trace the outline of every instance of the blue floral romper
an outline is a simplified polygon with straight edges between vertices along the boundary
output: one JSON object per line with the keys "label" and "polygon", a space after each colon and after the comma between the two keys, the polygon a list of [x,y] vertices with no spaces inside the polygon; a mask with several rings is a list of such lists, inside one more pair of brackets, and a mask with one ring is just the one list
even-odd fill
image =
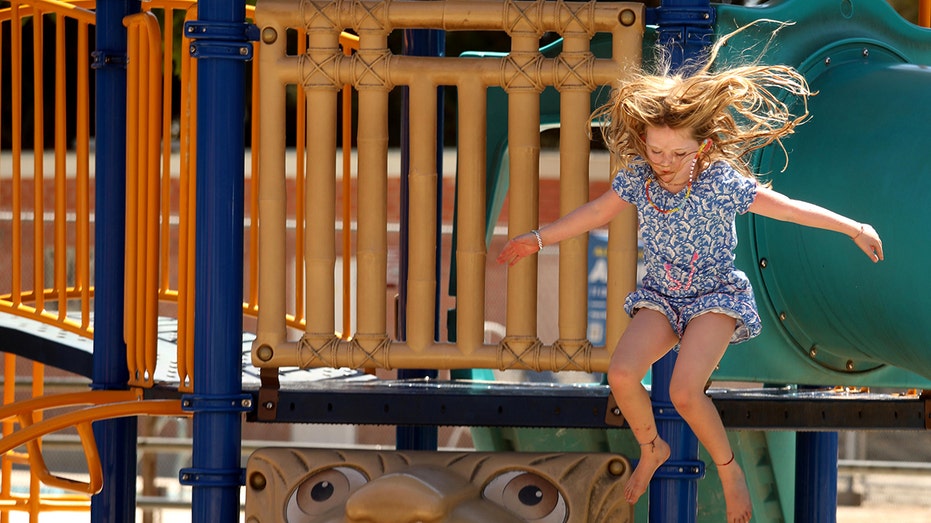
{"label": "blue floral romper", "polygon": [[646,271],[641,288],[626,297],[625,310],[631,317],[639,308],[649,308],[663,313],[680,339],[690,319],[707,312],[723,313],[738,320],[730,343],[738,343],[759,335],[761,324],[749,279],[734,264],[737,241],[735,218],[737,213],[745,214],[757,195],[757,181],[740,175],[729,163],[718,161],[709,166],[693,184],[689,198],[685,198],[685,190],[675,194],[669,193],[654,181],[649,187],[651,200],[662,209],[680,208],[676,212],[661,213],[648,202],[645,187],[654,172],[643,160],[632,163],[628,170],[620,170],[613,181],[612,188],[622,199],[635,205],[638,210],[640,239],[642,243]]}

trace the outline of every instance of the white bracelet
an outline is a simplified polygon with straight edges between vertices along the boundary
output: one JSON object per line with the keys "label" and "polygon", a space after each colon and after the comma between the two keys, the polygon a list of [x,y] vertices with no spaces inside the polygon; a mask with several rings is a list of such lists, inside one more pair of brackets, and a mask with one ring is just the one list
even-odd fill
{"label": "white bracelet", "polygon": [[542,237],[539,231],[535,229],[534,229],[530,231],[536,238],[538,246],[538,252],[542,250],[544,245],[543,242]]}

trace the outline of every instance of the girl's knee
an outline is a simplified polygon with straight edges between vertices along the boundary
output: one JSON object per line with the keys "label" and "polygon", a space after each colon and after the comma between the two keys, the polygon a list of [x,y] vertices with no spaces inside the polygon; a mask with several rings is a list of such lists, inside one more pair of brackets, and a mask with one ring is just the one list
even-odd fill
{"label": "girl's knee", "polygon": [[635,369],[624,365],[617,364],[613,364],[608,368],[607,377],[608,383],[612,390],[622,390],[632,386],[640,385],[643,376],[638,373]]}
{"label": "girl's knee", "polygon": [[679,413],[687,412],[695,406],[698,402],[703,401],[706,397],[703,389],[694,387],[680,385],[672,382],[669,389],[670,401]]}

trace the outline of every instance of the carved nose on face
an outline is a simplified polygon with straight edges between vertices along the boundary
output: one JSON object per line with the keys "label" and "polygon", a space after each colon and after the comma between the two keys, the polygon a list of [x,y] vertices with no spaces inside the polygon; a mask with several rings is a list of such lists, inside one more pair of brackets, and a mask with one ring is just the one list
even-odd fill
{"label": "carved nose on face", "polygon": [[346,515],[351,521],[365,521],[375,523],[408,523],[421,522],[426,523],[443,521],[453,508],[469,497],[478,496],[475,488],[461,478],[440,469],[422,468],[383,476],[363,486],[347,500],[345,507]]}

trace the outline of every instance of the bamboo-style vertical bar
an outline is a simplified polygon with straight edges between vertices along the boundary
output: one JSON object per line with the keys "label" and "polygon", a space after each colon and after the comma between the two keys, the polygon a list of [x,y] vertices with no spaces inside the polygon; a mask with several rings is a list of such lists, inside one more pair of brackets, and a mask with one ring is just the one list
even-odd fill
{"label": "bamboo-style vertical bar", "polygon": [[[606,302],[607,312],[605,348],[611,354],[629,322],[629,317],[623,313],[623,304],[626,296],[636,288],[637,258],[638,254],[637,239],[637,209],[631,208],[620,213],[609,225],[607,298]],[[642,60],[643,12],[642,7],[639,11],[625,10],[619,18],[621,24],[612,31],[612,55],[620,76],[639,67]],[[617,170],[612,162],[611,173]]]}
{"label": "bamboo-style vertical bar", "polygon": [[249,209],[248,244],[248,260],[247,269],[248,273],[246,291],[248,311],[253,314],[257,313],[258,307],[258,208],[259,160],[261,148],[261,137],[258,114],[260,113],[261,99],[259,56],[261,46],[254,46],[253,54],[251,86],[252,90],[252,113],[250,134],[251,140],[250,171],[249,181],[250,191],[249,200],[247,204]]}
{"label": "bamboo-style vertical bar", "polygon": [[[336,254],[335,237],[336,157],[337,86],[330,82],[314,81],[312,85],[304,84],[308,122],[315,122],[306,129],[307,161],[306,165],[307,181],[303,198],[306,220],[304,233],[305,267],[308,288],[315,291],[306,295],[306,332],[310,337],[327,340],[333,337],[335,332],[335,271]],[[338,31],[309,31],[307,57],[313,63],[322,63],[329,57],[338,53]]]}
{"label": "bamboo-style vertical bar", "polygon": [[[250,118],[251,126],[249,130],[250,142],[250,165],[248,171],[248,185],[250,190],[247,196],[248,200],[246,204],[248,211],[248,241],[245,248],[247,257],[244,268],[246,281],[244,287],[244,313],[255,316],[258,311],[258,239],[259,235],[258,224],[258,183],[259,159],[261,148],[261,140],[259,122],[259,114],[261,110],[261,99],[260,79],[261,71],[259,65],[260,45],[253,45],[253,59],[248,66],[251,70],[251,109]],[[246,21],[255,22],[255,6],[246,5]]]}
{"label": "bamboo-style vertical bar", "polygon": [[[508,149],[510,170],[508,220],[509,238],[537,228],[539,215],[540,100],[541,87],[531,83],[535,67],[541,56],[538,51],[540,34],[536,32],[524,32],[512,35],[512,48],[510,56],[511,76],[503,82],[508,95]],[[513,352],[518,355],[538,344],[537,331],[537,284],[538,258],[534,256],[508,268],[507,289],[507,308],[506,312],[507,334],[505,341]]]}
{"label": "bamboo-style vertical bar", "polygon": [[[374,352],[387,336],[386,320],[387,252],[387,166],[388,140],[388,88],[384,78],[379,78],[374,67],[372,71],[360,71],[357,81],[358,97],[358,209],[365,209],[358,216],[357,251],[357,333],[354,341],[369,353]],[[360,48],[354,57],[362,63],[373,65],[386,58],[387,38],[385,32],[367,31],[360,34]]]}
{"label": "bamboo-style vertical bar", "polygon": [[410,133],[411,153],[410,170],[408,174],[411,205],[409,209],[410,215],[406,341],[413,351],[421,351],[434,341],[434,319],[436,283],[434,275],[436,259],[436,210],[437,198],[436,145],[437,127],[436,120],[437,86],[425,81],[416,81],[410,87]]}
{"label": "bamboo-style vertical bar", "polygon": [[459,106],[468,110],[459,110],[458,135],[458,178],[457,253],[457,344],[463,353],[470,354],[479,349],[484,343],[485,268],[487,253],[485,242],[485,221],[486,179],[485,166],[486,148],[485,131],[487,120],[486,86],[477,79],[463,79],[459,87]]}
{"label": "bamboo-style vertical bar", "polygon": [[263,149],[260,157],[258,193],[259,244],[259,276],[258,299],[260,313],[258,317],[254,356],[264,360],[271,359],[271,351],[286,339],[286,264],[286,215],[285,144],[283,131],[271,132],[265,130],[277,128],[285,119],[285,88],[277,74],[277,62],[285,53],[287,44],[283,27],[266,23],[262,20],[261,11],[256,11],[257,22],[261,28],[262,50],[259,56],[259,66],[263,72],[260,78],[260,89],[263,95],[263,106],[259,115]]}
{"label": "bamboo-style vertical bar", "polygon": [[[590,94],[593,87],[581,81],[582,75],[566,74],[560,89],[560,215],[564,216],[589,200],[589,181],[590,147],[589,132]],[[559,343],[570,353],[587,344],[587,314],[588,286],[587,273],[588,239],[587,233],[562,241],[559,247]],[[563,63],[572,72],[585,66],[591,57],[589,35],[583,32],[565,36],[562,51]]]}

